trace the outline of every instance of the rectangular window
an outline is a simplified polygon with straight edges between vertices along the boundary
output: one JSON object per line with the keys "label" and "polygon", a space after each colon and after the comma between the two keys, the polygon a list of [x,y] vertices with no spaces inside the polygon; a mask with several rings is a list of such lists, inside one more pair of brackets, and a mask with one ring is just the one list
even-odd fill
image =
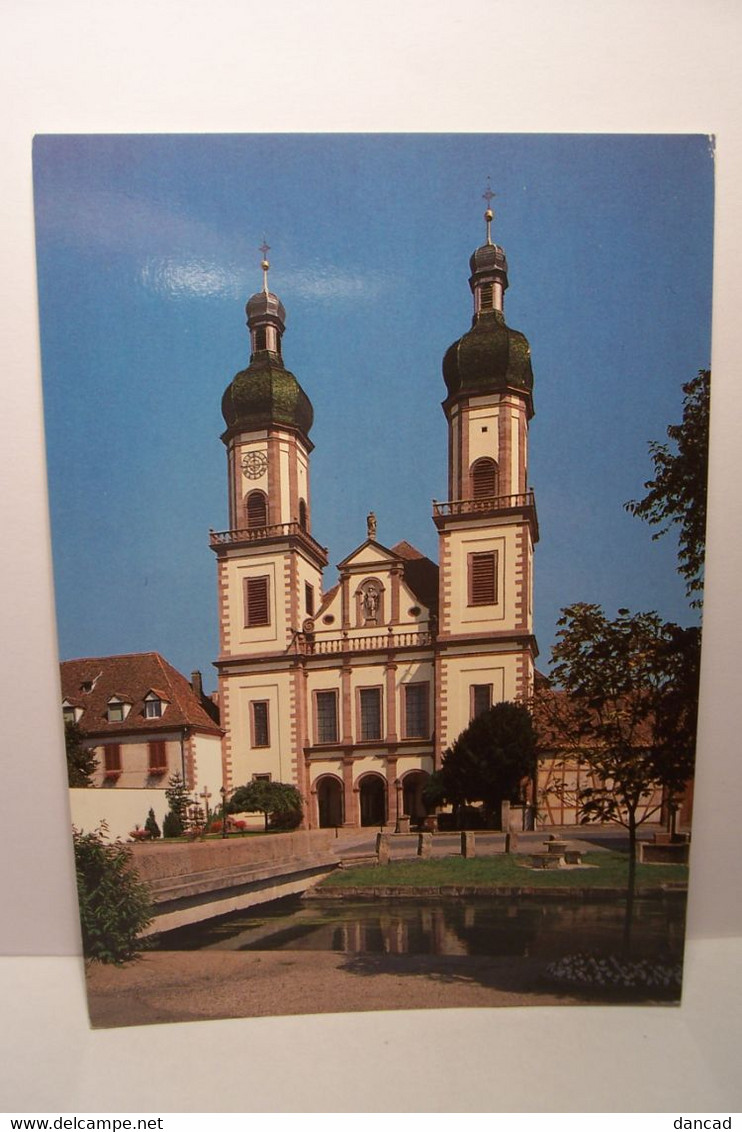
{"label": "rectangular window", "polygon": [[63,708],[63,719],[65,723],[72,723],[76,722],[76,715],[74,707],[65,705]]}
{"label": "rectangular window", "polygon": [[468,602],[469,606],[478,605],[491,605],[497,603],[497,555],[495,551],[484,553],[473,553],[468,556]]}
{"label": "rectangular window", "polygon": [[430,734],[429,721],[429,683],[424,683],[407,684],[404,689],[405,697],[405,738],[428,738]]}
{"label": "rectangular window", "polygon": [[360,727],[360,741],[377,741],[381,739],[382,733],[382,693],[380,687],[359,689]]}
{"label": "rectangular window", "polygon": [[120,774],[122,769],[121,756],[121,744],[106,744],[104,747],[104,767],[106,776],[112,776]]}
{"label": "rectangular window", "polygon": [[338,743],[337,691],[318,691],[315,696],[316,723],[317,743]]}
{"label": "rectangular window", "polygon": [[253,701],[251,704],[251,713],[252,747],[265,747],[269,746],[269,701]]}
{"label": "rectangular window", "polygon": [[166,773],[167,769],[167,762],[166,745],[165,741],[152,741],[148,743],[149,757],[149,773],[153,775],[158,775]]}
{"label": "rectangular window", "polygon": [[158,699],[152,699],[145,701],[145,718],[160,718],[162,714],[162,702]]}
{"label": "rectangular window", "polygon": [[252,782],[258,782],[262,781],[267,782],[271,782],[271,773],[256,773],[252,775]]}
{"label": "rectangular window", "polygon": [[312,585],[306,582],[305,587],[305,607],[307,615],[311,617],[314,615],[314,589]]}
{"label": "rectangular window", "polygon": [[472,719],[482,714],[492,708],[493,690],[492,684],[470,685],[470,714]]}
{"label": "rectangular window", "polygon": [[107,718],[109,722],[122,722],[124,719],[124,705],[121,703],[109,703],[107,711]]}
{"label": "rectangular window", "polygon": [[265,576],[245,578],[245,626],[249,628],[261,626],[266,626],[270,624],[269,596],[269,577]]}

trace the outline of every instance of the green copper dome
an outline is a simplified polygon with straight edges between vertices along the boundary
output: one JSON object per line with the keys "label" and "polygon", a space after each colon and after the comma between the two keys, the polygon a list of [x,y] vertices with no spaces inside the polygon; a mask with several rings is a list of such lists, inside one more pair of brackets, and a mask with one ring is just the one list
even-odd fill
{"label": "green copper dome", "polygon": [[240,430],[255,431],[265,429],[272,425],[283,425],[298,429],[307,437],[313,422],[313,411],[311,402],[293,374],[284,367],[280,357],[272,351],[262,350],[254,353],[247,368],[237,373],[222,397],[222,412],[229,432]]}
{"label": "green copper dome", "polygon": [[450,346],[443,359],[443,374],[450,398],[460,395],[474,395],[511,390],[520,391],[527,395],[530,406],[533,384],[529,344],[524,335],[507,327],[503,313],[497,310],[487,310],[475,315],[471,330]]}

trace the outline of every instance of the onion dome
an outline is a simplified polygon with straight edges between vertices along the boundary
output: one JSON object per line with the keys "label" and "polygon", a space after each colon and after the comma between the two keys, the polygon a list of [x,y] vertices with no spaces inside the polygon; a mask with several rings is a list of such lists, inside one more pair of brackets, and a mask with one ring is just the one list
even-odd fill
{"label": "onion dome", "polygon": [[489,207],[485,213],[487,229],[487,242],[475,250],[470,259],[471,276],[469,282],[474,302],[474,312],[471,329],[448,348],[443,360],[443,375],[450,398],[496,392],[514,391],[527,395],[529,416],[533,413],[532,401],[533,379],[528,341],[523,334],[507,326],[503,312],[504,292],[508,288],[507,261],[503,249],[491,241],[489,229],[494,215]]}
{"label": "onion dome", "polygon": [[[222,411],[227,427],[227,436],[236,431],[257,431],[276,425],[296,428],[307,437],[313,422],[313,409],[310,401],[294,375],[285,368],[281,354],[281,341],[285,326],[285,309],[279,298],[267,289],[268,261],[264,259],[262,265],[264,276],[264,286],[262,291],[251,296],[246,305],[247,322],[251,340],[251,355],[248,367],[236,374],[222,397]],[[268,250],[265,244],[262,250]]]}

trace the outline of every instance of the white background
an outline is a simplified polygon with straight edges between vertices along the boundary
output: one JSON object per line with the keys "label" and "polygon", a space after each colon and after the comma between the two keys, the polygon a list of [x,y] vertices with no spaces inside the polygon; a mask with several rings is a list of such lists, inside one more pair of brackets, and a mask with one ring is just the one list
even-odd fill
{"label": "white background", "polygon": [[[0,230],[2,234],[0,417],[0,700],[2,848],[0,954],[38,958],[0,960],[0,987],[6,1020],[0,1042],[0,1105],[16,1111],[434,1111],[704,1110],[742,1107],[736,1066],[742,1001],[738,703],[740,539],[740,251],[740,9],[735,0],[635,2],[451,0],[285,0],[259,4],[252,0],[111,0],[6,0],[3,8]],[[244,132],[297,131],[682,132],[717,134],[717,174],[711,488],[703,689],[689,928],[690,954],[684,1006],[679,1010],[596,1009],[423,1012],[237,1021],[91,1033],[85,1016],[81,966],[74,958],[78,945],[59,708],[46,497],[33,237],[31,139],[36,132]]]}

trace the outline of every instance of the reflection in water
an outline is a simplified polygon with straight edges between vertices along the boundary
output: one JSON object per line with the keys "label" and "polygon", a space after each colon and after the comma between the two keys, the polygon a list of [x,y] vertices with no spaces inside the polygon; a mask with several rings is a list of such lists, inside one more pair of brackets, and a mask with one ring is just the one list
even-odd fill
{"label": "reflection in water", "polygon": [[[624,902],[488,898],[351,902],[338,900],[304,902],[295,896],[160,935],[159,947],[164,950],[224,949],[229,950],[309,950],[400,955],[539,956],[551,958],[575,951],[608,952],[621,950]],[[681,957],[684,937],[685,898],[637,900],[632,945],[635,957]]]}

